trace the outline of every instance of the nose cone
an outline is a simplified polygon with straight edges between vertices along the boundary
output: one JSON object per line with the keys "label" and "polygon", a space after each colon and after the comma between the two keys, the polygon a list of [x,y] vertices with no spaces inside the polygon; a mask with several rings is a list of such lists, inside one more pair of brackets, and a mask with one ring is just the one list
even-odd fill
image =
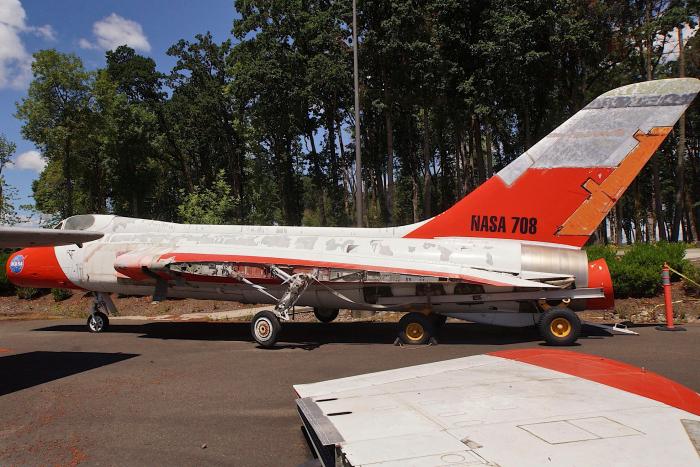
{"label": "nose cone", "polygon": [[75,288],[75,286],[69,281],[57,260],[54,247],[33,247],[21,250],[11,255],[7,262],[6,269],[6,273],[10,282],[20,287],[49,288]]}

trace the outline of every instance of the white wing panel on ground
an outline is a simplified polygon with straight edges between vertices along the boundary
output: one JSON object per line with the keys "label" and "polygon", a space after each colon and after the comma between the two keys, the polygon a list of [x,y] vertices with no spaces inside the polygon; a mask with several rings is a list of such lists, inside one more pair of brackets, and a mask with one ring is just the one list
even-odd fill
{"label": "white wing panel on ground", "polygon": [[[483,355],[317,383],[296,386],[299,411],[310,438],[324,465],[383,466],[430,465],[498,465],[503,466],[586,465],[700,465],[700,459],[686,425],[700,426],[700,395],[660,376],[613,361],[571,352],[533,349],[498,355]],[[538,362],[538,354],[544,355],[541,367]],[[527,353],[525,359],[516,352]]]}

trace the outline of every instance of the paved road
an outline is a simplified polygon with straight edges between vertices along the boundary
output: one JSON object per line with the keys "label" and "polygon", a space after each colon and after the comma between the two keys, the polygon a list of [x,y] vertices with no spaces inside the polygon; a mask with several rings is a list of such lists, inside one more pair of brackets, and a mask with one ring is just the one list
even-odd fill
{"label": "paved road", "polygon": [[[285,327],[286,344],[275,350],[263,350],[250,343],[247,323],[168,323],[118,322],[108,334],[87,334],[81,321],[53,320],[49,321],[0,322],[0,465],[218,465],[294,466],[304,462],[309,457],[294,407],[293,385],[510,348],[536,347],[541,344],[536,334],[529,331],[492,328],[471,324],[448,324],[439,346],[397,347],[390,345],[395,335],[392,325],[359,323],[292,323]],[[659,332],[650,327],[636,328],[640,336],[588,337],[573,349],[614,358],[651,369],[700,391],[700,326],[688,326],[688,332],[677,333]]]}

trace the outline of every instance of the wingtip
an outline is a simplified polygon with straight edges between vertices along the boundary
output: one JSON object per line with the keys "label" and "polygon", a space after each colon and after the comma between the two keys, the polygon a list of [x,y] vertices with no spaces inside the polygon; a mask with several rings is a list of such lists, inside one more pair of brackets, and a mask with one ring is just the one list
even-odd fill
{"label": "wingtip", "polygon": [[700,90],[700,80],[695,78],[669,78],[635,83],[623,86],[609,91],[599,97],[638,96],[677,94],[683,95],[690,94],[697,94]]}

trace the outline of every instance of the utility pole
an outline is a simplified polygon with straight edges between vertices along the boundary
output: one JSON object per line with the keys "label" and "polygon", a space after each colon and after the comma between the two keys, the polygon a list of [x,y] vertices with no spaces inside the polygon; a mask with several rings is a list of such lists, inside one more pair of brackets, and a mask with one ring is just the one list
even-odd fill
{"label": "utility pole", "polygon": [[353,40],[354,80],[355,133],[356,179],[355,183],[356,195],[356,223],[357,227],[363,227],[363,205],[362,182],[362,166],[361,155],[360,116],[359,88],[358,69],[358,52],[357,29],[356,0],[353,0],[352,4],[353,12],[353,24],[352,28]]}

